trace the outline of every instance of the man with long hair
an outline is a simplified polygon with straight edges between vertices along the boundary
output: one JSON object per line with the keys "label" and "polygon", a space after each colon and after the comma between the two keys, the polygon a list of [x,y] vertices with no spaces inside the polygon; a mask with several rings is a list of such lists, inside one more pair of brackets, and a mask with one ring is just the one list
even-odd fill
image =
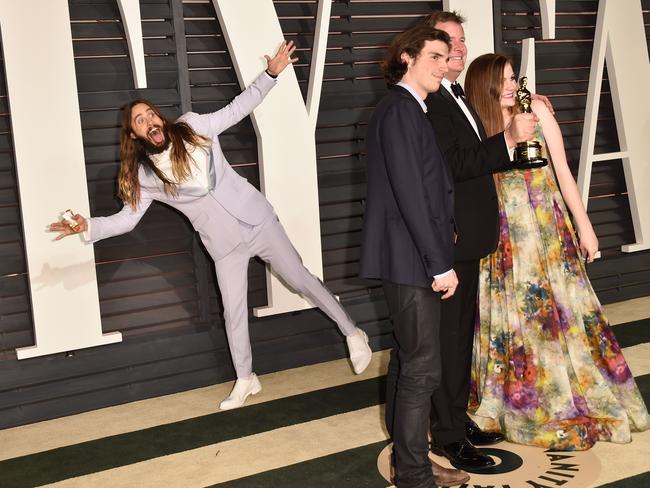
{"label": "man with long hair", "polygon": [[50,225],[51,230],[60,232],[56,239],[83,231],[87,241],[94,242],[132,230],[155,199],[180,211],[188,217],[215,263],[216,274],[223,301],[226,333],[237,379],[231,394],[219,405],[222,411],[242,406],[248,396],[261,391],[261,384],[252,369],[252,356],[248,325],[247,290],[247,271],[250,258],[257,255],[268,263],[292,288],[303,295],[327,314],[337,325],[346,338],[354,371],[359,374],[368,366],[372,354],[366,333],[358,328],[324,284],[305,268],[268,201],[261,193],[235,172],[226,159],[219,144],[218,135],[250,114],[274,86],[278,75],[290,64],[295,62],[293,42],[284,42],[273,59],[266,55],[268,69],[229,104],[215,113],[206,114],[186,113],[175,122],[168,120],[155,105],[145,100],[135,100],[123,108],[120,141],[121,165],[118,180],[118,195],[124,203],[122,210],[114,215],[87,219],[80,215],[73,216],[78,225],[73,227],[61,221]]}
{"label": "man with long hair", "polygon": [[362,237],[360,275],[366,278],[382,280],[384,292],[392,320],[395,345],[391,353],[387,380],[386,425],[393,442],[394,482],[399,487],[427,488],[436,486],[428,456],[428,434],[431,396],[439,384],[440,374],[439,320],[441,300],[453,295],[458,283],[453,268],[453,185],[451,173],[438,146],[435,134],[426,116],[425,97],[438,89],[447,69],[449,38],[443,31],[419,25],[399,35],[391,43],[383,68],[387,84],[391,89],[376,107],[367,129],[367,194]]}

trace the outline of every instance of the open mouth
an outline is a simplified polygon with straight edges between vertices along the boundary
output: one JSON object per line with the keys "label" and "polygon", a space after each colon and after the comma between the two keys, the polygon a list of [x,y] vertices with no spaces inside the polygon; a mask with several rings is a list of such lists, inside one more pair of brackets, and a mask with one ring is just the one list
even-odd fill
{"label": "open mouth", "polygon": [[154,126],[148,131],[147,135],[148,137],[153,143],[154,144],[158,146],[164,143],[164,135],[160,127],[156,126]]}

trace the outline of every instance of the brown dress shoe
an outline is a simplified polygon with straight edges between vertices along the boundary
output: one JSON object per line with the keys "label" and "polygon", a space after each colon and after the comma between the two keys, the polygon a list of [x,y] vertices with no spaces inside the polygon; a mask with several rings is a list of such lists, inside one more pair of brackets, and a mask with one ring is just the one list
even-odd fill
{"label": "brown dress shoe", "polygon": [[[461,485],[467,482],[470,478],[469,474],[461,470],[446,468],[439,465],[430,459],[432,470],[432,472],[436,485],[443,488]],[[395,475],[394,470],[394,465],[391,461],[390,468],[390,482],[395,485],[394,478]]]}
{"label": "brown dress shoe", "polygon": [[446,468],[437,464],[432,459],[431,461],[433,475],[436,483],[440,487],[448,487],[460,485],[466,483],[470,478],[469,474],[461,470],[457,469]]}

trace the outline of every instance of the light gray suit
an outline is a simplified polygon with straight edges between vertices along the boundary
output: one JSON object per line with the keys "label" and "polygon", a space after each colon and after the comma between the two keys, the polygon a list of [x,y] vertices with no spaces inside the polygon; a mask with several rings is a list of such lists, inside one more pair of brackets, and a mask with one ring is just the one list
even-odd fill
{"label": "light gray suit", "polygon": [[248,326],[247,291],[247,268],[251,257],[258,256],[264,260],[294,289],[324,311],[339,327],[346,336],[352,335],[356,328],[348,315],[324,285],[304,267],[300,257],[292,245],[267,199],[246,180],[235,172],[225,158],[218,140],[218,135],[250,114],[276,83],[264,73],[227,106],[212,114],[185,113],[179,120],[187,123],[199,134],[212,140],[209,168],[209,191],[185,190],[179,185],[177,196],[167,195],[160,180],[141,163],[139,170],[141,190],[140,199],[135,209],[127,204],[114,216],[89,218],[89,241],[94,242],[131,231],[154,200],[164,203],[180,211],[188,217],[214,261],[217,277],[223,300],[226,330],[231,354],[238,378],[248,378],[252,371],[252,358]]}

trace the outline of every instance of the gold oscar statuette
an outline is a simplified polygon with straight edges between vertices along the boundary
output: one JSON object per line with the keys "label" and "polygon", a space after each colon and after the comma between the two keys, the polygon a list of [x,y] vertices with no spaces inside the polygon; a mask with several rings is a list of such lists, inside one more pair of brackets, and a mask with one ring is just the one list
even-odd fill
{"label": "gold oscar statuette", "polygon": [[[542,157],[542,147],[540,142],[536,140],[521,142],[516,144],[513,166],[519,169],[526,169],[542,167],[548,164],[548,160]],[[516,99],[520,106],[523,113],[532,113],[531,102],[532,99],[530,91],[526,88],[527,82],[527,77],[523,76],[519,81],[519,86],[516,92]]]}

